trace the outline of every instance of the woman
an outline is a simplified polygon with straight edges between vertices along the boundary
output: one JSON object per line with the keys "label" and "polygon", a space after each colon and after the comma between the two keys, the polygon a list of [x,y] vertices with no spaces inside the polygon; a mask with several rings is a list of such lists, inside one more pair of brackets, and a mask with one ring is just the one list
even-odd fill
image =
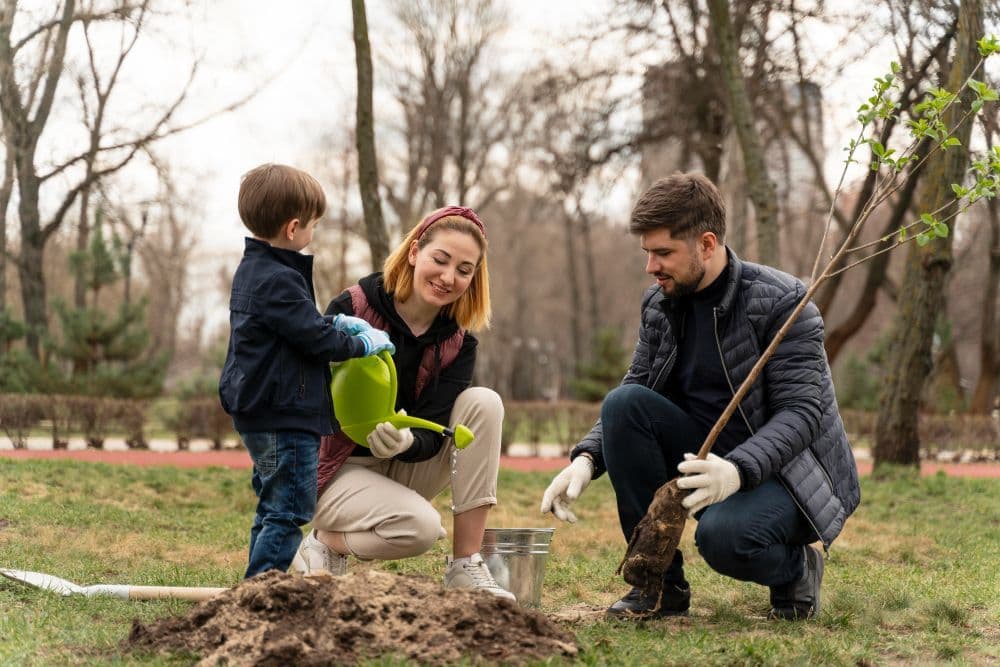
{"label": "woman", "polygon": [[384,272],[370,275],[332,301],[326,314],[356,316],[387,332],[396,348],[394,358],[398,381],[396,409],[439,423],[467,425],[477,438],[466,450],[457,450],[452,439],[424,429],[397,428],[387,422],[378,425],[368,438],[368,448],[353,444],[343,433],[324,438],[320,452],[317,507],[311,534],[304,539],[292,567],[303,573],[322,568],[338,575],[346,572],[348,554],[363,559],[398,559],[425,553],[437,540],[446,536],[440,516],[429,501],[451,484],[453,499],[454,543],[444,580],[446,587],[483,589],[499,597],[515,598],[496,583],[479,554],[490,508],[495,505],[503,405],[493,390],[470,386],[475,363],[477,340],[470,332],[488,326],[490,313],[485,226],[473,210],[462,207],[446,207],[428,214],[385,261]]}

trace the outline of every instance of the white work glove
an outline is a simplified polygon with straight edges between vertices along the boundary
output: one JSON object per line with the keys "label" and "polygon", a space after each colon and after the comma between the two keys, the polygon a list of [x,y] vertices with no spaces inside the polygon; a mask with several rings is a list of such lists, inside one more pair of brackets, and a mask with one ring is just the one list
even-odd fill
{"label": "white work glove", "polygon": [[590,457],[585,455],[579,455],[565,468],[557,474],[544,493],[540,508],[542,515],[551,511],[558,519],[572,523],[576,522],[577,518],[573,512],[569,510],[569,505],[578,498],[593,478],[594,464]]}
{"label": "white work glove", "polygon": [[376,355],[387,349],[391,355],[395,353],[395,347],[391,342],[387,333],[379,329],[370,328],[355,335],[358,338],[362,340],[365,346],[365,356],[371,356]]}
{"label": "white work glove", "polygon": [[740,474],[735,464],[710,452],[705,460],[701,460],[691,453],[685,453],[685,461],[678,465],[678,469],[684,476],[678,479],[677,486],[682,489],[696,489],[683,498],[682,505],[689,510],[689,516],[693,517],[695,513],[708,506],[722,501],[740,489]]}
{"label": "white work glove", "polygon": [[333,319],[333,324],[335,328],[342,332],[353,336],[373,328],[372,325],[362,318],[341,314],[337,314]]}
{"label": "white work glove", "polygon": [[[414,442],[414,436],[410,428],[397,429],[393,424],[387,421],[377,424],[375,428],[367,437],[368,445],[374,457],[384,459],[391,458],[408,450]],[[406,415],[405,411],[401,410],[399,414]]]}

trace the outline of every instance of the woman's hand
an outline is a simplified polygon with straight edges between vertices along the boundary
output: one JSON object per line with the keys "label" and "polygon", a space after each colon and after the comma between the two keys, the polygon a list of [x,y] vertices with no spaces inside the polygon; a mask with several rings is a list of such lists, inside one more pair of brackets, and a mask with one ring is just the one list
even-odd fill
{"label": "woman's hand", "polygon": [[[393,424],[387,421],[378,424],[372,432],[367,437],[368,446],[375,457],[384,459],[396,456],[408,450],[414,442],[414,436],[410,428],[397,429]],[[405,410],[399,413],[405,415]]]}

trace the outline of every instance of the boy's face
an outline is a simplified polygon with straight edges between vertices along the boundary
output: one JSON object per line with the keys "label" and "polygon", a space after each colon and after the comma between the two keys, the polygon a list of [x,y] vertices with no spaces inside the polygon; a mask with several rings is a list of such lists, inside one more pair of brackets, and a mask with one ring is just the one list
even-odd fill
{"label": "boy's face", "polygon": [[315,229],[319,222],[319,218],[313,219],[307,223],[303,223],[297,218],[290,221],[284,226],[276,239],[268,240],[272,246],[295,251],[300,251],[306,247],[312,240]]}

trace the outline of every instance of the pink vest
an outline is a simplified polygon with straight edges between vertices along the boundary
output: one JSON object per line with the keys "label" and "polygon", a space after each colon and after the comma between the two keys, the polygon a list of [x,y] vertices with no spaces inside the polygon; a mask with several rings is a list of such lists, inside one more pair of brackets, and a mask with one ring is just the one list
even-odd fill
{"label": "pink vest", "polygon": [[[322,436],[319,457],[317,487],[317,496],[321,495],[335,473],[354,450],[355,444],[342,431],[332,435]],[[370,305],[360,285],[354,285],[347,290],[351,296],[354,315],[366,320],[373,326],[380,329],[386,329],[386,322]],[[439,347],[440,361],[439,371],[445,369],[455,361],[463,345],[465,333],[464,329],[459,329],[456,333],[441,342]],[[423,353],[415,384],[415,392],[418,397],[433,377],[435,370],[435,353],[434,346],[428,346]]]}

